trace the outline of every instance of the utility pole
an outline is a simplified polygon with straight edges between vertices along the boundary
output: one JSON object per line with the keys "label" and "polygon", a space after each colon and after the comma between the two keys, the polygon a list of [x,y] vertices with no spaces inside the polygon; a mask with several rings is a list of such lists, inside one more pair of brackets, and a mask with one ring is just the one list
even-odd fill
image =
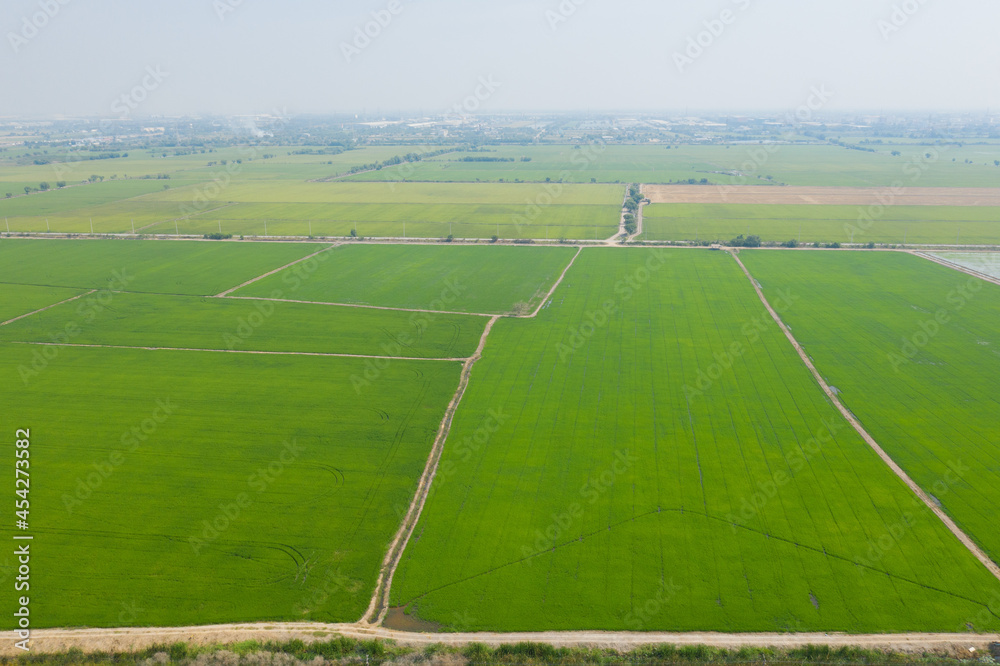
{"label": "utility pole", "polygon": [[90,217],[91,234],[93,235],[94,233],[94,229],[92,217],[91,219]]}
{"label": "utility pole", "polygon": [[134,221],[134,217],[131,221],[132,230],[132,234],[135,235],[135,230]]}

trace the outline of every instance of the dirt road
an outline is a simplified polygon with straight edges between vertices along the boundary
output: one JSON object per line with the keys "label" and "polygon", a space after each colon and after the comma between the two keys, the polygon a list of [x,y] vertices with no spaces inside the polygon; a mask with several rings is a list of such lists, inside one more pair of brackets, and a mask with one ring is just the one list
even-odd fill
{"label": "dirt road", "polygon": [[[359,624],[262,623],[169,628],[102,629],[45,629],[32,631],[32,649],[35,653],[64,651],[74,647],[87,651],[140,650],[152,645],[182,642],[201,645],[224,644],[250,640],[265,641],[284,641],[297,638],[307,642],[327,640],[337,635],[369,640],[373,639],[392,640],[409,647],[433,644],[463,645],[476,642],[497,645],[526,641],[547,643],[559,647],[588,647],[626,650],[649,644],[702,645],[732,649],[746,646],[792,648],[810,645],[849,646],[873,649],[884,648],[903,652],[948,651],[972,655],[969,648],[985,653],[990,643],[1000,640],[1000,634],[936,634],[928,633],[860,635],[813,633],[790,634],[766,633],[727,634],[711,632],[685,633],[653,632],[648,633],[591,631],[499,633],[454,633],[438,634],[401,632]],[[9,640],[0,644],[0,656],[10,656],[19,652]]]}

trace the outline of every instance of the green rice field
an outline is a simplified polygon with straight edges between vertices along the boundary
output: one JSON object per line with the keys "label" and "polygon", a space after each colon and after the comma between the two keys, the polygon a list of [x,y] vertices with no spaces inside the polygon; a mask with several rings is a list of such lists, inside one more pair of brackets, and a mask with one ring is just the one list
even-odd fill
{"label": "green rice field", "polygon": [[792,239],[802,243],[822,242],[897,244],[1000,244],[1000,209],[994,207],[958,206],[893,206],[885,207],[810,205],[714,204],[656,204],[645,207],[642,239],[677,241],[708,240],[729,240],[739,235],[758,235],[765,241],[783,242]]}
{"label": "green rice field", "polygon": [[998,286],[914,256],[901,253],[802,253],[742,252],[741,258],[769,296],[791,289],[800,299],[784,318],[828,382],[839,389],[841,398],[881,445],[995,561],[1000,559],[1000,533],[996,528],[996,508],[1000,502],[1000,450],[997,439],[1000,408],[1000,290]]}
{"label": "green rice field", "polygon": [[4,284],[0,289],[0,322],[4,322],[73,297],[84,292],[75,289],[57,288],[28,285],[18,285]]}
{"label": "green rice field", "polygon": [[328,247],[322,244],[300,243],[277,244],[273,243],[149,242],[121,240],[53,240],[12,239],[0,241],[0,284],[40,285],[89,289],[196,295],[213,295]]}
{"label": "green rice field", "polygon": [[[1000,585],[916,498],[844,421],[766,313],[740,269],[727,254],[704,251],[586,249],[537,320],[503,320],[494,328],[453,424],[432,492],[391,588],[395,620],[405,626],[497,631],[570,629],[760,631],[958,631],[985,609]],[[809,311],[802,303],[824,304],[804,297],[786,303],[791,312]]]}
{"label": "green rice field", "polygon": [[[928,187],[1000,187],[1000,169],[992,163],[1000,157],[1000,145],[932,146],[900,143],[875,147],[877,152],[869,153],[831,145],[670,145],[611,145],[591,137],[576,145],[522,146],[494,146],[484,153],[452,153],[409,164],[351,176],[350,180],[378,181],[487,182],[539,182],[547,180],[583,183],[638,182],[655,184],[706,178],[715,184],[772,184],[868,187],[887,187],[898,181]],[[464,157],[510,158],[512,162],[463,162]]]}
{"label": "green rice field", "polygon": [[[408,503],[460,370],[460,364],[394,361],[362,395],[352,389],[352,377],[365,373],[365,360],[285,356],[253,356],[189,352],[62,348],[26,386],[18,376],[24,360],[20,346],[0,342],[0,429],[31,429],[31,514],[33,521],[32,604],[33,627],[152,625],[170,626],[235,621],[298,620],[353,621],[368,604],[382,556],[399,520],[392,506]],[[1,605],[8,618],[13,612],[14,596],[6,595]],[[13,527],[4,525],[1,531],[9,541]],[[14,557],[5,554],[0,560],[8,568]]]}
{"label": "green rice field", "polygon": [[570,247],[488,247],[412,245],[346,245],[332,250],[316,271],[307,274],[293,267],[235,291],[234,296],[267,297],[273,290],[295,288],[295,300],[444,311],[501,314],[512,311],[522,314],[536,308],[578,250]]}
{"label": "green rice field", "polygon": [[[95,295],[62,305],[0,328],[0,340],[47,343],[70,322],[75,322],[79,330],[70,339],[71,344],[243,351],[324,353],[423,358],[464,358],[472,355],[477,347],[486,322],[485,318],[456,315],[421,316],[406,312],[283,302],[137,294],[124,293],[102,299]],[[24,348],[22,355],[30,358],[33,348]]]}

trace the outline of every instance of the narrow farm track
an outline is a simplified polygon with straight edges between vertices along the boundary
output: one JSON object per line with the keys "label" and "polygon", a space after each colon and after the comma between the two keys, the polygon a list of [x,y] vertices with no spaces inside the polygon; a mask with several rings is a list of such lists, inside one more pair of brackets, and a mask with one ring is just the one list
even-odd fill
{"label": "narrow farm track", "polygon": [[[637,225],[636,232],[630,235],[626,239],[626,243],[631,242],[632,241],[643,233],[643,214],[646,203],[645,204],[646,199],[642,199],[644,200],[640,203],[636,215],[636,219]],[[640,184],[640,193],[644,194],[645,185]]]}
{"label": "narrow farm track", "polygon": [[745,274],[762,302],[776,323],[786,335],[803,362],[811,372],[828,397],[845,418],[889,467],[945,525],[959,540],[987,569],[995,577],[1000,581],[1000,567],[987,556],[930,497],[881,447],[865,429],[857,418],[845,407],[836,394],[820,374],[804,350],[767,300],[758,284],[740,259],[737,252],[729,252]]}
{"label": "narrow farm track", "polygon": [[583,247],[578,247],[577,252],[563,271],[552,287],[532,314],[528,315],[520,315],[515,318],[526,318],[531,319],[536,317],[544,306],[552,297],[557,288],[559,287],[566,275],[582,252]]}
{"label": "narrow farm track", "polygon": [[490,319],[486,326],[474,355],[465,361],[458,388],[447,408],[414,497],[395,537],[391,543],[384,559],[372,598],[360,624],[378,625],[383,621],[388,611],[392,580],[406,546],[416,526],[430,491],[455,413],[468,385],[475,362],[481,358],[490,331],[500,317],[496,316]]}
{"label": "narrow farm track", "polygon": [[958,271],[965,273],[972,276],[1000,286],[1000,279],[984,273],[975,270],[926,253],[915,251],[908,251],[909,253],[919,257],[933,262],[952,269]]}
{"label": "narrow farm track", "polygon": [[339,242],[328,245],[322,249],[309,255],[296,260],[262,275],[261,275],[214,296],[218,298],[226,297],[237,290],[261,280],[293,266],[308,260],[322,253],[340,246]]}
{"label": "narrow farm track", "polygon": [[[137,650],[178,641],[201,645],[216,645],[247,641],[283,641],[298,639],[308,642],[326,640],[335,635],[364,640],[378,639],[395,641],[401,645],[418,647],[435,644],[459,646],[475,643],[484,643],[493,646],[523,642],[538,642],[560,647],[586,647],[627,650],[646,645],[667,644],[680,646],[701,645],[730,649],[745,647],[772,647],[789,649],[815,645],[893,650],[914,653],[935,650],[959,650],[968,655],[970,648],[985,652],[991,642],[1000,641],[1000,634],[939,634],[931,633],[862,635],[813,633],[754,633],[732,634],[709,632],[696,633],[571,631],[500,633],[411,633],[359,624],[331,624],[291,622],[277,623],[211,625],[195,627],[102,629],[32,629],[31,650],[37,653],[59,652],[77,648],[87,651]],[[21,652],[6,640],[0,648],[0,656],[8,657]]]}
{"label": "narrow farm track", "polygon": [[96,292],[98,290],[94,289],[89,291],[42,308],[3,322],[0,322],[0,327],[4,326],[56,307],[88,296]]}
{"label": "narrow farm track", "polygon": [[218,298],[223,298],[234,300],[267,301],[283,303],[291,303],[315,305],[323,305],[339,307],[349,307],[366,309],[435,314],[462,315],[490,318],[499,316],[496,314],[450,311],[444,311],[393,307],[362,304],[340,303],[320,301],[311,301],[284,299],[278,299],[261,297],[233,296],[218,296]]}
{"label": "narrow farm track", "polygon": [[467,362],[467,358],[425,358],[351,354],[316,352],[301,352],[267,351],[215,349],[137,346],[95,344],[33,342],[15,341],[11,344],[58,347],[98,348],[113,349],[129,349],[151,351],[175,351],[238,354],[285,356],[304,356],[393,360],[408,361]]}
{"label": "narrow farm track", "polygon": [[[447,408],[423,473],[419,481],[417,491],[395,537],[391,543],[384,559],[372,598],[360,624],[377,625],[383,621],[389,609],[389,601],[393,577],[427,500],[450,429],[454,416],[468,386],[474,364],[481,358],[489,335],[494,325],[502,316],[496,315],[491,317],[485,328],[476,351],[465,363],[458,388]],[[578,246],[576,253],[532,314],[510,317],[525,319],[535,318],[548,302],[580,255],[583,248]]]}

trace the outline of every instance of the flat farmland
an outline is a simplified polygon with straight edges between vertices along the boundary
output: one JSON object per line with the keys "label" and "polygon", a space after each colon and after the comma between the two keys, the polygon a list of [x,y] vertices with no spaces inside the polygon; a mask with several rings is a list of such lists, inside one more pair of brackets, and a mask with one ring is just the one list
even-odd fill
{"label": "flat farmland", "polygon": [[44,287],[40,286],[3,284],[0,288],[0,323],[4,322],[73,297],[84,292],[76,289]]}
{"label": "flat farmland", "polygon": [[900,244],[943,244],[967,243],[982,244],[1000,244],[1000,208],[984,206],[889,206],[885,207],[814,205],[763,204],[656,204],[645,207],[642,238],[649,240],[728,240],[740,235],[758,234],[763,240],[780,242],[795,239],[803,243],[822,242]]}
{"label": "flat farmland", "polygon": [[328,247],[322,244],[288,243],[149,242],[126,240],[90,240],[86,241],[15,239],[0,241],[0,284],[8,283],[91,289],[197,295],[213,295]]}
{"label": "flat farmland", "polygon": [[[537,319],[500,321],[494,328],[453,423],[432,492],[394,578],[391,605],[411,614],[406,621],[395,610],[388,621],[463,630],[565,630],[838,631],[962,631],[1000,590],[1000,584],[893,474],[830,404],[786,339],[769,318],[743,273],[728,255],[709,251],[585,249]],[[793,311],[803,301],[788,299]]]}
{"label": "flat farmland", "polygon": [[[615,185],[531,184],[462,184],[299,182],[291,180],[226,179],[223,186],[190,180],[167,189],[153,181],[129,181],[85,186],[9,200],[7,224],[12,232],[94,233],[201,234],[218,232],[249,236],[346,236],[355,230],[362,236],[386,236],[486,238],[496,235],[506,238],[607,238],[617,229],[624,188]],[[117,190],[97,189],[112,184]]]}
{"label": "flat farmland", "polygon": [[[378,146],[346,151],[336,155],[318,154],[324,147],[295,146],[253,147],[243,146],[177,155],[173,150],[131,150],[128,157],[105,159],[107,152],[75,151],[51,151],[46,157],[52,162],[43,165],[25,164],[23,160],[11,159],[0,160],[0,181],[23,181],[37,187],[40,181],[77,183],[88,179],[93,175],[122,182],[128,177],[135,182],[142,182],[142,176],[171,175],[165,183],[174,185],[177,181],[195,180],[207,183],[219,178],[253,179],[258,178],[298,180],[325,177],[348,171],[353,167],[386,160],[398,155],[421,150],[418,146]],[[0,184],[0,196],[11,189]],[[297,151],[312,150],[314,154],[291,154]],[[152,181],[160,187],[164,181]],[[12,190],[16,194],[24,190]]]}
{"label": "flat farmland", "polygon": [[[366,371],[364,359],[353,359],[63,348],[27,384],[20,379],[21,349],[0,343],[0,428],[31,428],[31,508],[38,548],[32,548],[32,589],[59,591],[32,596],[32,627],[170,626],[239,621],[297,620],[356,621],[368,603],[383,554],[400,520],[394,507],[408,504],[461,369],[458,363],[393,361],[363,393],[353,391],[351,378]],[[14,597],[3,600],[3,612],[13,614]],[[5,524],[1,531],[9,541],[14,526]],[[13,456],[3,467],[13,477]]]}
{"label": "flat farmland", "polygon": [[[804,145],[650,145],[622,146],[584,140],[578,148],[568,145],[490,147],[487,152],[453,153],[423,160],[419,163],[350,176],[350,180],[365,181],[493,182],[506,181],[542,182],[546,179],[583,183],[635,182],[657,184],[707,179],[712,183],[734,185],[778,183],[803,186],[887,187],[899,182],[909,186],[934,187],[1000,187],[1000,169],[993,164],[1000,156],[998,144],[966,146],[932,146],[904,143],[868,146],[877,150],[870,153],[826,144]],[[511,159],[507,162],[464,162],[464,157]]]}
{"label": "flat farmland", "polygon": [[545,247],[406,245],[345,245],[332,250],[316,270],[307,274],[293,267],[237,290],[233,296],[269,297],[273,291],[294,288],[294,300],[459,312],[501,314],[513,311],[524,313],[536,308],[578,250],[570,247]]}
{"label": "flat farmland", "polygon": [[[607,185],[596,186],[549,183],[550,189],[539,183],[521,184],[431,183],[353,183],[349,182],[307,183],[272,181],[263,183],[234,183],[217,197],[221,200],[244,203],[344,203],[349,204],[370,203],[409,204],[505,204],[525,206],[536,203],[537,198],[547,194],[554,200],[548,203],[587,205],[620,205],[624,196],[623,186]],[[157,200],[183,202],[190,198],[191,191],[173,188],[158,195]]]}
{"label": "flat farmland", "polygon": [[885,188],[805,187],[736,186],[724,187],[710,187],[694,185],[680,185],[658,186],[647,186],[643,192],[652,203],[744,204],[833,205],[873,206],[880,205],[979,206],[1000,206],[1000,190],[989,188],[902,188],[896,191],[889,191]]}
{"label": "flat farmland", "polygon": [[1000,418],[1000,287],[918,257],[902,253],[811,253],[762,251],[741,253],[742,260],[770,297],[789,289],[801,298],[784,318],[830,384],[839,388],[841,400],[858,416],[875,439],[948,513],[996,561],[1000,561],[1000,533],[996,528],[996,508],[1000,503],[1000,448],[997,441]]}
{"label": "flat farmland", "polygon": [[221,206],[176,222],[167,220],[146,229],[147,234],[202,234],[218,232],[250,236],[322,236],[345,237],[356,231],[358,236],[428,238],[442,238],[452,235],[458,238],[489,238],[495,235],[505,239],[536,238],[606,238],[615,232],[620,214],[616,205],[554,205],[538,209],[538,214],[529,213],[523,204],[383,204],[367,203],[345,204],[316,204],[277,203],[273,204],[238,204]]}
{"label": "flat farmland", "polygon": [[[72,344],[185,349],[343,354],[420,358],[467,358],[475,352],[486,323],[486,318],[457,315],[430,316],[400,311],[292,303],[141,294],[115,294],[107,300],[88,297],[64,304],[0,328],[0,341],[48,343],[72,321],[76,327],[69,340]],[[21,353],[29,359],[34,349],[26,346]]]}

